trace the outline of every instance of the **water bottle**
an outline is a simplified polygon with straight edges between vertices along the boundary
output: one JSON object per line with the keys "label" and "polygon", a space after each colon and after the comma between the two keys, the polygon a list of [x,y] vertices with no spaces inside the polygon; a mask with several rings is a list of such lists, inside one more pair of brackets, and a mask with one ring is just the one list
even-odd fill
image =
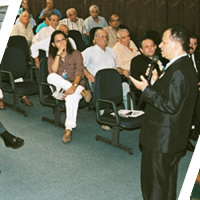
{"label": "water bottle", "polygon": [[67,79],[67,73],[65,69],[62,73],[62,78]]}

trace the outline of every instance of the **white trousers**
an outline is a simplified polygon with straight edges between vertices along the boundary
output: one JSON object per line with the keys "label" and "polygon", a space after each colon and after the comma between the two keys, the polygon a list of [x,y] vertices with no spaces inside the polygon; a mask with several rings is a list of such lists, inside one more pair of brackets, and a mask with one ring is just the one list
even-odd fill
{"label": "white trousers", "polygon": [[[66,112],[65,129],[67,129],[71,130],[76,127],[76,124],[77,114],[79,102],[82,97],[82,95],[80,94],[84,88],[84,87],[79,85],[76,90],[75,93],[66,96],[65,100]],[[72,83],[64,79],[59,75],[55,73],[52,73],[48,75],[47,80],[48,83],[53,85],[55,86],[57,90],[63,89],[65,90],[69,89],[72,85]]]}

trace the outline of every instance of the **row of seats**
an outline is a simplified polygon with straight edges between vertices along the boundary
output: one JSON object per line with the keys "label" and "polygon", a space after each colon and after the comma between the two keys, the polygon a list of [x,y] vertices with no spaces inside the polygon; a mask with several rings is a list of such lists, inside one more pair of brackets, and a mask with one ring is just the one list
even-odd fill
{"label": "row of seats", "polygon": [[[27,96],[32,95],[39,94],[40,103],[44,106],[47,106],[53,108],[54,114],[54,120],[47,117],[42,118],[43,121],[47,121],[53,123],[58,126],[64,127],[64,125],[61,121],[61,113],[65,110],[65,106],[64,102],[56,99],[52,97],[52,90],[50,90],[50,86],[47,82],[48,69],[47,64],[47,58],[45,57],[41,59],[39,70],[31,66],[31,75],[36,69],[36,76],[32,80],[33,75],[28,78],[25,78],[28,67],[27,67],[25,55],[22,49],[18,47],[8,47],[5,51],[2,61],[1,65],[0,76],[0,87],[4,93],[8,92],[13,94],[13,105],[9,107],[11,107],[27,116],[27,112],[19,107],[19,97],[25,95]],[[96,76],[95,80],[93,98],[92,102],[96,109],[96,118],[98,123],[107,125],[112,127],[112,139],[105,138],[101,136],[96,135],[96,140],[100,140],[117,147],[129,152],[129,154],[133,154],[133,149],[124,145],[120,144],[120,131],[124,129],[130,130],[139,128],[142,120],[143,116],[138,117],[134,118],[127,118],[121,117],[118,113],[118,111],[122,102],[122,92],[121,77],[118,72],[114,69],[105,69],[99,71]],[[82,99],[79,106],[81,108],[89,105]],[[21,77],[24,78],[24,82],[16,83],[14,80]],[[114,112],[115,114],[114,116],[109,113]],[[102,115],[102,108],[105,111]],[[8,105],[7,103],[4,104]]]}

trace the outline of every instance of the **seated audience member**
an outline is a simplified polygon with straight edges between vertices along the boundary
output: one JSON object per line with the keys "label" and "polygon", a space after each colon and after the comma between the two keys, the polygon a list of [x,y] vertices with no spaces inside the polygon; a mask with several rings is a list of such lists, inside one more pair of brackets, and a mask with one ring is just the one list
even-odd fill
{"label": "seated audience member", "polygon": [[57,14],[53,13],[49,15],[49,26],[45,27],[37,33],[34,37],[32,41],[33,45],[35,43],[43,40],[50,37],[51,35],[55,30],[59,23],[59,18]]}
{"label": "seated audience member", "polygon": [[[50,35],[48,38],[40,41],[33,44],[32,43],[31,50],[31,56],[34,58],[35,62],[35,66],[38,67],[39,67],[40,63],[39,58],[39,50],[42,50],[46,52],[46,57],[48,57],[49,48],[50,40]],[[61,25],[58,25],[56,29],[61,31],[65,33],[66,36],[68,36],[69,31],[67,26],[63,24],[59,24]],[[72,46],[75,51],[76,49],[76,45],[73,39],[69,37],[68,38],[68,39]]]}
{"label": "seated audience member", "polygon": [[60,21],[59,23],[62,24],[66,24],[69,28],[69,30],[78,30],[82,35],[82,37],[85,43],[88,44],[89,42],[87,36],[88,38],[89,34],[86,29],[84,22],[85,21],[81,18],[78,18],[77,15],[77,11],[73,8],[71,8],[66,11],[66,14],[68,18],[66,18]]}
{"label": "seated audience member", "polygon": [[[140,50],[142,54],[135,57],[131,60],[131,62],[130,75],[135,78],[135,79],[140,80],[140,76],[142,75],[146,78],[147,78],[146,73],[148,68],[151,66],[152,62],[152,58],[155,54],[157,47],[157,46],[152,39],[146,38],[142,40],[140,46]],[[136,99],[136,105],[137,105],[142,109],[144,109],[146,105],[140,102],[139,101],[141,95],[141,91],[136,88],[132,83],[131,86],[131,90],[134,91]],[[159,74],[160,74],[163,68],[163,66],[161,62],[159,60],[155,65],[156,68]]]}
{"label": "seated audience member", "polygon": [[[197,140],[199,136],[200,132],[200,53],[197,49],[198,43],[198,39],[193,33],[190,37],[189,50],[189,56],[192,60],[194,65],[194,67],[198,75],[198,86],[199,90],[198,92],[196,104],[194,113],[193,120],[192,124],[193,124],[190,134],[190,138],[194,140]],[[193,149],[194,151],[194,148]]]}
{"label": "seated audience member", "polygon": [[20,7],[17,15],[19,15],[25,10],[27,10],[30,14],[30,18],[33,18],[33,16],[30,9],[29,5],[29,1],[27,0],[22,0],[21,7]]}
{"label": "seated audience member", "polygon": [[[145,31],[142,38],[147,38],[152,39],[157,46],[159,46],[159,45],[161,42],[161,37],[159,32],[155,30],[149,30]],[[155,54],[159,56],[160,60],[163,64],[164,67],[168,62],[169,62],[166,58],[162,57],[161,53],[161,49],[159,48],[157,48]]]}
{"label": "seated audience member", "polygon": [[36,31],[35,29],[36,34],[43,28],[49,26],[49,20],[50,14],[46,14],[44,18],[45,18],[45,20],[37,26]]}
{"label": "seated audience member", "polygon": [[29,23],[30,19],[30,15],[28,11],[24,11],[20,14],[19,19],[19,23],[14,25],[12,30],[10,36],[19,35],[24,36],[26,39],[30,48],[31,45],[32,43],[32,40],[34,36],[32,29]]}
{"label": "seated audience member", "polygon": [[[18,12],[18,16],[24,11],[27,10],[30,14],[30,22],[29,22],[32,28],[37,25],[36,24],[36,23],[34,19],[30,9],[28,0],[22,0],[21,7],[20,7]],[[15,21],[16,24],[19,23],[19,18],[17,18],[16,23]]]}
{"label": "seated audience member", "polygon": [[[4,142],[5,146],[9,148],[17,149],[23,146],[24,144],[24,140],[21,138],[15,136],[8,132],[0,121],[0,136]],[[1,174],[1,169],[0,172]]]}
{"label": "seated audience member", "polygon": [[[10,36],[19,35],[24,36],[26,39],[29,46],[30,47],[32,43],[32,40],[34,36],[32,29],[29,23],[30,17],[28,11],[23,11],[20,15],[20,21],[19,23],[14,25],[11,33]],[[25,96],[23,96],[21,100],[21,102],[25,104],[27,106],[31,106],[33,105],[31,101]],[[23,79],[21,78],[16,80],[14,81],[16,82],[23,82]]]}
{"label": "seated audience member", "polygon": [[90,5],[89,11],[91,16],[90,16],[87,18],[86,18],[84,22],[85,22],[85,24],[87,32],[90,32],[91,29],[95,27],[103,27],[101,28],[108,26],[108,25],[104,17],[99,16],[99,11],[100,13],[98,6],[96,5],[92,5],[91,7]]}
{"label": "seated audience member", "polygon": [[[130,91],[130,90],[127,78],[129,75],[130,71],[130,67],[131,59],[137,56],[138,55],[140,55],[140,53],[134,42],[130,40],[130,35],[128,30],[126,29],[121,29],[117,31],[118,42],[114,45],[113,49],[115,53],[116,57],[118,63],[121,68],[121,72],[119,72],[123,75],[122,78],[122,82],[123,90]],[[126,105],[128,104],[126,102],[125,104],[125,108],[127,109]]]}
{"label": "seated audience member", "polygon": [[131,39],[130,41],[130,34],[128,30],[126,29],[119,29],[117,33],[118,42],[114,45],[113,49],[115,53],[116,57],[117,60],[121,68],[127,72],[124,72],[129,74],[130,69],[130,65],[132,58],[137,57],[135,56],[140,55],[140,52],[137,47]]}
{"label": "seated audience member", "polygon": [[15,149],[22,147],[24,144],[24,140],[21,138],[15,136],[8,132],[1,122],[0,120],[0,136],[4,142],[5,146],[8,147]]}
{"label": "seated audience member", "polygon": [[107,46],[112,48],[117,42],[117,32],[120,28],[120,19],[118,15],[114,14],[112,15],[111,15],[109,23],[109,26],[105,27],[104,26],[104,30],[106,30],[108,34],[109,39],[108,44]]}
{"label": "seated audience member", "polygon": [[65,131],[62,140],[65,143],[70,142],[72,138],[72,129],[76,127],[77,112],[80,99],[84,97],[86,101],[90,101],[91,96],[90,92],[84,89],[85,84],[84,79],[84,74],[83,59],[81,54],[78,50],[74,50],[71,45],[65,34],[61,31],[57,30],[51,36],[50,46],[49,49],[48,66],[49,74],[47,79],[48,83],[55,85],[57,90],[64,89],[65,91],[62,98],[65,102],[66,108],[66,112]]}
{"label": "seated audience member", "polygon": [[[94,40],[95,41],[95,45],[91,47],[89,47],[82,52],[83,58],[83,62],[85,69],[84,71],[86,76],[88,80],[91,85],[91,90],[93,90],[93,85],[95,78],[96,73],[100,70],[102,69],[109,68],[113,68],[117,70],[120,74],[122,74],[122,70],[116,59],[115,53],[114,52],[112,48],[107,47],[108,40],[108,36],[106,31],[102,29],[98,29],[95,33]],[[129,92],[129,87],[125,88],[124,86],[123,91],[123,100],[125,105],[124,105],[126,108],[126,103],[127,99],[126,97],[128,90]],[[125,74],[125,76],[129,77],[129,74]]]}
{"label": "seated audience member", "polygon": [[55,1],[53,0],[46,0],[46,8],[43,9],[40,14],[39,19],[44,19],[46,14],[48,13],[49,14],[54,13],[58,15],[59,19],[63,18],[62,17],[61,12],[53,6],[55,6]]}

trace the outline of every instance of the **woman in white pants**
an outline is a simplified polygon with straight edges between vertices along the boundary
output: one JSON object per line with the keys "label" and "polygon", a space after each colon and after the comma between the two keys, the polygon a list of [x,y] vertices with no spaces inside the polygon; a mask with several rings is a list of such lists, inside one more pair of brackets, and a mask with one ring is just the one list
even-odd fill
{"label": "woman in white pants", "polygon": [[[66,35],[61,31],[58,30],[52,33],[51,38],[49,49],[48,66],[49,74],[47,79],[48,83],[53,84],[57,90],[63,89],[64,91],[62,98],[65,102],[66,108],[66,112],[65,131],[62,140],[65,143],[70,142],[72,138],[72,129],[76,127],[76,122],[78,106],[80,100],[83,96],[87,102],[91,99],[91,93],[84,89],[85,84],[84,82],[83,61],[81,53],[77,50],[73,49]],[[88,99],[89,96],[89,100]]]}

